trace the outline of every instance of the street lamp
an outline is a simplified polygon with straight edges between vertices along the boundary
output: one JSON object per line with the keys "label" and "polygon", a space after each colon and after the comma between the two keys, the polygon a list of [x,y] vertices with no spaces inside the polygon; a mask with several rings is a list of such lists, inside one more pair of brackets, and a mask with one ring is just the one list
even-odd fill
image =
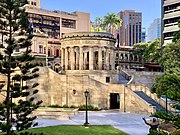
{"label": "street lamp", "polygon": [[89,92],[87,90],[83,93],[85,94],[86,102],[86,117],[85,121],[84,126],[88,126],[89,125],[88,120],[88,116],[87,103],[87,98],[89,94]]}

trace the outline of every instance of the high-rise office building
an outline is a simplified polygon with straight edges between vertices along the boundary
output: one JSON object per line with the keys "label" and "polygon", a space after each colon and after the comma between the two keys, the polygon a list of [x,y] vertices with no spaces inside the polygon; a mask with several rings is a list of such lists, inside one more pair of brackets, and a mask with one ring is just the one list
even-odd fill
{"label": "high-rise office building", "polygon": [[161,3],[162,7],[162,36],[161,34],[162,40],[162,44],[164,47],[167,43],[171,43],[172,42],[173,34],[174,32],[179,30],[178,25],[178,20],[180,20],[180,0],[161,0],[162,4]]}
{"label": "high-rise office building", "polygon": [[141,42],[146,42],[146,28],[143,27],[142,30],[141,38]]}
{"label": "high-rise office building", "polygon": [[119,13],[118,14],[122,20],[122,26],[120,28],[120,45],[123,46],[132,46],[137,43],[141,42],[141,38],[142,22],[142,14],[141,12],[137,12],[133,10],[124,10],[126,11],[122,11]]}
{"label": "high-rise office building", "polygon": [[[48,49],[48,54],[49,58],[60,57],[61,55],[61,46],[60,39],[61,37],[64,33],[75,32],[90,31],[90,15],[89,13],[81,12],[78,11],[70,13],[62,11],[54,10],[55,11],[50,11],[45,9],[41,9],[40,6],[40,0],[29,0],[29,4],[26,8],[26,12],[28,13],[29,21],[30,24],[36,32],[38,30],[40,33],[34,39],[33,37],[32,46],[32,54],[39,56],[45,56],[47,52],[46,49]],[[45,37],[39,37],[39,35],[46,34],[47,36],[47,42],[45,38],[45,42],[43,39]],[[45,44],[49,45],[48,46],[47,48]]]}
{"label": "high-rise office building", "polygon": [[162,19],[158,18],[154,20],[153,23],[152,22],[148,28],[147,41],[150,41],[151,42],[155,40],[156,39],[161,37],[161,20]]}

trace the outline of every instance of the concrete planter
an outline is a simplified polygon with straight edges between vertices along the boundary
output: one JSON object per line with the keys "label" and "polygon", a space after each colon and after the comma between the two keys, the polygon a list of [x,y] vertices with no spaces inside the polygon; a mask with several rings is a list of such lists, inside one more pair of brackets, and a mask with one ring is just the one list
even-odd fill
{"label": "concrete planter", "polygon": [[76,108],[77,109],[71,108],[40,108],[36,110],[32,113],[32,116],[37,116],[38,119],[52,119],[65,120],[69,120],[69,117],[72,116],[76,115],[78,113],[78,109]]}

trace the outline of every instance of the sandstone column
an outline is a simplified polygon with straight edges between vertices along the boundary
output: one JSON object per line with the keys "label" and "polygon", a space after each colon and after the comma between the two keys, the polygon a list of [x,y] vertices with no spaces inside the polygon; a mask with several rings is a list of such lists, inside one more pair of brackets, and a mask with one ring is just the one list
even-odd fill
{"label": "sandstone column", "polygon": [[139,55],[137,55],[137,62],[139,62]]}
{"label": "sandstone column", "polygon": [[98,52],[98,69],[101,70],[102,70],[102,47],[97,48],[99,49]]}
{"label": "sandstone column", "polygon": [[84,52],[84,65],[83,63],[84,70],[87,70],[87,52]]}
{"label": "sandstone column", "polygon": [[127,55],[128,59],[127,57],[128,61],[130,61],[130,54],[128,53]]}
{"label": "sandstone column", "polygon": [[109,49],[107,47],[106,52],[106,70],[109,70]]}
{"label": "sandstone column", "polygon": [[89,49],[89,70],[94,70],[94,55],[93,48],[91,46]]}
{"label": "sandstone column", "polygon": [[74,49],[75,48],[71,47],[71,51],[70,55],[71,53],[70,58],[71,66],[71,70],[74,70],[75,68],[75,54]]}
{"label": "sandstone column", "polygon": [[76,51],[76,70],[79,69],[79,48],[77,46]]}
{"label": "sandstone column", "polygon": [[65,51],[65,70],[68,70],[68,48],[66,46]]}
{"label": "sandstone column", "polygon": [[80,47],[80,51],[79,64],[79,70],[83,70],[83,47]]}
{"label": "sandstone column", "polygon": [[112,47],[111,51],[110,64],[111,62],[110,66],[111,64],[111,70],[115,70],[115,56],[114,49]]}
{"label": "sandstone column", "polygon": [[65,69],[64,64],[64,48],[61,48],[62,52],[61,57],[61,66],[62,70],[65,70],[64,67]]}

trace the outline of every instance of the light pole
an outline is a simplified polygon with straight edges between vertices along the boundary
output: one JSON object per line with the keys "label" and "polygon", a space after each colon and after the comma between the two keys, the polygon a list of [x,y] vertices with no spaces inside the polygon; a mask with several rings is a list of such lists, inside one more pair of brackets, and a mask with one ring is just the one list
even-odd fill
{"label": "light pole", "polygon": [[167,105],[167,93],[166,95],[166,109],[165,107],[167,113],[168,110]]}
{"label": "light pole", "polygon": [[89,125],[88,120],[88,115],[87,102],[87,98],[89,94],[89,92],[87,90],[83,93],[85,94],[86,102],[86,116],[84,126],[88,126]]}
{"label": "light pole", "polygon": [[46,43],[46,65],[48,68],[48,35],[46,35],[46,40],[47,38]]}
{"label": "light pole", "polygon": [[44,47],[46,47],[45,58],[47,68],[48,66],[48,33],[47,35],[45,32],[43,36],[47,39],[44,41]]}

